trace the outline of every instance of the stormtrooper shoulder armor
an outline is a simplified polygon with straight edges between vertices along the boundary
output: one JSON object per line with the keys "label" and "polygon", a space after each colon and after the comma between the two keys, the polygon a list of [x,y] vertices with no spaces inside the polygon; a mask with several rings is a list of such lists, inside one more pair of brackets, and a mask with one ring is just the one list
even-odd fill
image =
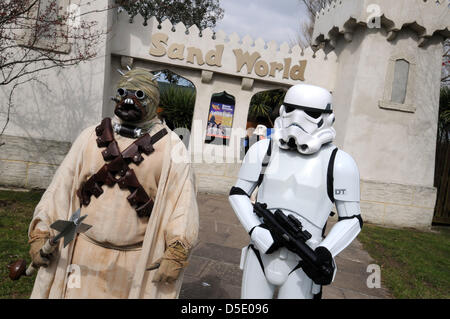
{"label": "stormtrooper shoulder armor", "polygon": [[333,195],[335,200],[339,201],[343,201],[360,202],[360,177],[358,168],[356,163],[352,157],[348,154],[341,150],[337,150],[336,156],[334,160],[333,175]]}
{"label": "stormtrooper shoulder armor", "polygon": [[238,179],[254,182],[258,181],[261,172],[264,159],[267,155],[269,146],[271,146],[270,139],[265,139],[259,141],[250,147],[244,159],[238,175]]}

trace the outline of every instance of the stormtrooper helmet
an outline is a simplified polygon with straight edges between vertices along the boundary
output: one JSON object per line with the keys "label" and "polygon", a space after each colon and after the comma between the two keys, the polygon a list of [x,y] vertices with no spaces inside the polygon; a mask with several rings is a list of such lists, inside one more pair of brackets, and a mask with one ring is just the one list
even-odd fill
{"label": "stormtrooper helmet", "polygon": [[287,92],[280,110],[280,115],[276,120],[274,124],[275,131],[274,138],[281,149],[295,149],[302,154],[308,155],[319,151],[322,145],[332,141],[336,137],[336,132],[332,126],[335,119],[332,107],[332,97],[328,90],[312,85],[301,84],[291,87]]}

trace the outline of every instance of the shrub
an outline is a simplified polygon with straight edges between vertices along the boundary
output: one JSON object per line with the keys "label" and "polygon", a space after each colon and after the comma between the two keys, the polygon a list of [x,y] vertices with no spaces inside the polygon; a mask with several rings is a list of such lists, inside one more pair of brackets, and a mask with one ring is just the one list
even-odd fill
{"label": "shrub", "polygon": [[195,88],[171,85],[169,86],[162,86],[160,90],[160,108],[163,109],[160,115],[166,122],[166,123],[171,129],[180,128],[184,128],[191,129],[193,115],[194,111],[196,95]]}

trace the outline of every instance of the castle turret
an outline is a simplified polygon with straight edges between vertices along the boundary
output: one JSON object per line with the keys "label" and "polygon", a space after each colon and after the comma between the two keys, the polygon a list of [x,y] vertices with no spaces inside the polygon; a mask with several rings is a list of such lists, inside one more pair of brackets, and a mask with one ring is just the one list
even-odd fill
{"label": "castle turret", "polygon": [[384,0],[334,0],[316,14],[313,38],[316,45],[322,42],[328,42],[334,48],[338,35],[343,35],[346,40],[351,42],[356,28],[361,25],[370,28],[383,29],[386,33],[386,39],[392,42],[403,28],[408,28],[414,31],[418,37],[418,45],[423,46],[434,36],[439,35],[445,37],[450,37],[450,13],[448,1],[444,0],[402,0],[398,1]]}
{"label": "castle turret", "polygon": [[447,0],[336,0],[317,13],[313,39],[315,45],[322,45],[326,51],[337,54],[339,66],[336,76],[334,99],[336,115],[337,144],[354,156],[360,168],[362,209],[365,219],[376,223],[403,226],[431,226],[437,190],[433,186],[439,102],[440,81],[444,39],[450,36],[450,11]]}

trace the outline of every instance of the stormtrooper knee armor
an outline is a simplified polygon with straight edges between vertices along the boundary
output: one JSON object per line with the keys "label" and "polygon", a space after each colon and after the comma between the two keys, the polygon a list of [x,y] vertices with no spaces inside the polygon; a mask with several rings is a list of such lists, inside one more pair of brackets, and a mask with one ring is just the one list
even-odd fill
{"label": "stormtrooper knee armor", "polygon": [[[241,267],[244,271],[241,298],[273,298],[274,292],[278,287],[278,298],[311,298],[320,296],[321,285],[331,283],[337,270],[333,258],[350,244],[361,230],[359,173],[357,165],[350,155],[336,148],[332,143],[336,134],[333,128],[334,118],[331,94],[326,90],[315,86],[300,84],[292,87],[287,91],[279,116],[275,122],[275,131],[273,139],[259,141],[250,148],[245,157],[236,183],[230,193],[229,200],[238,218],[251,238],[250,245],[242,250]],[[250,196],[258,186],[257,202],[267,204],[267,208],[272,212],[279,209],[286,215],[293,215],[301,222],[304,229],[312,235],[306,243],[314,252],[319,260],[332,269],[332,275],[328,282],[314,277],[305,267],[301,267],[301,257],[282,246],[274,251],[270,248],[276,243],[271,233],[254,212]],[[323,232],[333,204],[335,204],[339,219],[325,238]]]}

